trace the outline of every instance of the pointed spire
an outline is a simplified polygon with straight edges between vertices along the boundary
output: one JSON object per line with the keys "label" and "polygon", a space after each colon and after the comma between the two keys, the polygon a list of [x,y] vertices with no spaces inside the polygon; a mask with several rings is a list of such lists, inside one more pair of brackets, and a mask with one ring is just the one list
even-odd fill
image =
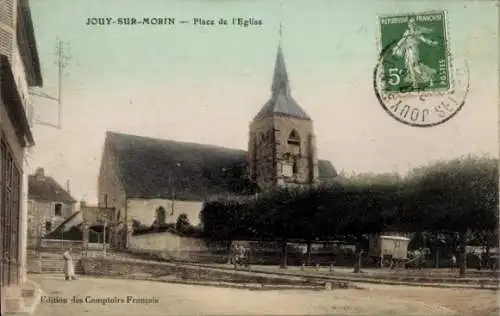
{"label": "pointed spire", "polygon": [[288,76],[285,64],[282,47],[282,22],[280,22],[279,38],[279,42],[277,55],[275,65],[273,80],[271,89],[273,94],[277,94],[281,92],[281,93],[288,94],[289,92],[289,85]]}
{"label": "pointed spire", "polygon": [[[279,42],[271,90],[272,92],[271,97],[257,114],[254,118],[254,120],[259,120],[267,117],[276,115],[276,114],[289,116],[301,119],[310,120],[310,118],[307,114],[298,104],[291,95],[289,82],[282,49],[283,23],[280,21],[279,38]],[[279,5],[282,5],[281,0]]]}

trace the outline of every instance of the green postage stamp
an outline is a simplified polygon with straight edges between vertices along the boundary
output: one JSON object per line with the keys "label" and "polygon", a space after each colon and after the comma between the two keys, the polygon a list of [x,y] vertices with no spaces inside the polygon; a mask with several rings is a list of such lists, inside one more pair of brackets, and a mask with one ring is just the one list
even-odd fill
{"label": "green postage stamp", "polygon": [[379,18],[380,33],[379,42],[381,53],[381,65],[383,73],[382,90],[386,93],[405,93],[416,92],[421,93],[446,92],[452,90],[451,69],[448,50],[446,14],[443,10],[431,12],[385,16]]}

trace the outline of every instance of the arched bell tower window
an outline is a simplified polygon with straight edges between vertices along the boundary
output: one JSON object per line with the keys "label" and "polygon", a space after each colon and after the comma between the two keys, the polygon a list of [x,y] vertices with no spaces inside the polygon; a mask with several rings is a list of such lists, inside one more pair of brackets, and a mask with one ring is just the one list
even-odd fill
{"label": "arched bell tower window", "polygon": [[296,130],[292,130],[289,135],[287,141],[288,149],[291,155],[293,156],[300,155],[300,150],[301,140],[299,135],[297,131]]}
{"label": "arched bell tower window", "polygon": [[163,224],[165,224],[166,220],[166,213],[165,209],[161,206],[156,209],[156,224],[159,226]]}
{"label": "arched bell tower window", "polygon": [[297,131],[295,129],[290,132],[290,133],[287,141],[288,145],[295,146],[299,146],[300,148],[300,137]]}
{"label": "arched bell tower window", "polygon": [[301,150],[301,141],[300,136],[297,130],[293,129],[290,133],[287,139],[287,142],[289,154],[289,164],[291,164],[292,174],[295,175],[298,173],[299,169],[298,162],[300,156]]}

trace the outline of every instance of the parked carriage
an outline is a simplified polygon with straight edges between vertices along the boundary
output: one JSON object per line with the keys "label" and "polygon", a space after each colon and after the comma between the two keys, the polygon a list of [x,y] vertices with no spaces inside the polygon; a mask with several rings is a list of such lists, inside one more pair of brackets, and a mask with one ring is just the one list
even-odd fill
{"label": "parked carriage", "polygon": [[410,240],[409,238],[401,236],[379,235],[377,236],[373,236],[370,241],[370,250],[369,255],[373,260],[377,262],[379,267],[391,268],[392,269],[398,267],[403,267],[408,260],[408,247]]}
{"label": "parked carriage", "polygon": [[232,260],[231,260],[234,265],[235,269],[239,266],[243,266],[247,268],[250,266],[250,256],[251,252],[250,247],[249,245],[237,244],[233,247],[232,254]]}

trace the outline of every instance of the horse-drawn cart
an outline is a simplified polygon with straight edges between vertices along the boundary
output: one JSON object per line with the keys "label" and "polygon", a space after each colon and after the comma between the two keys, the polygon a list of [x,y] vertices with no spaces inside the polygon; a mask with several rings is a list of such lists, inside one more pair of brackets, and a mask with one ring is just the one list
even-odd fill
{"label": "horse-drawn cart", "polygon": [[239,243],[234,245],[234,247],[232,251],[232,256],[231,260],[234,265],[235,270],[239,266],[243,266],[247,268],[251,267],[250,266],[250,256],[251,252],[250,247],[249,245],[243,246],[245,245]]}
{"label": "horse-drawn cart", "polygon": [[409,238],[401,236],[380,235],[371,237],[370,246],[370,257],[377,262],[379,267],[384,267],[392,269],[398,267],[403,267],[408,259],[408,247],[410,240]]}

